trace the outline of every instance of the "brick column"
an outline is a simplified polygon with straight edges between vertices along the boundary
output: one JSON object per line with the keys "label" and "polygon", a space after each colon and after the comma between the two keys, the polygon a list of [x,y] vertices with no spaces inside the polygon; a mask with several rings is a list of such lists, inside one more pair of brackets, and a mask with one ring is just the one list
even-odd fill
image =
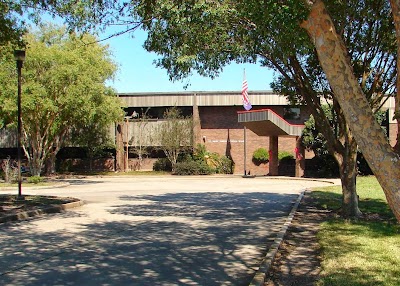
{"label": "brick column", "polygon": [[295,171],[295,177],[304,177],[305,169],[305,151],[304,147],[302,143],[302,137],[297,136],[296,139],[296,145],[295,154],[296,158]]}
{"label": "brick column", "polygon": [[197,144],[204,144],[206,143],[202,141],[201,134],[201,123],[200,119],[199,110],[197,103],[197,96],[195,92],[193,95],[192,118],[193,122],[193,144],[195,148]]}
{"label": "brick column", "polygon": [[278,136],[270,136],[269,139],[269,175],[273,176],[277,176],[278,174]]}

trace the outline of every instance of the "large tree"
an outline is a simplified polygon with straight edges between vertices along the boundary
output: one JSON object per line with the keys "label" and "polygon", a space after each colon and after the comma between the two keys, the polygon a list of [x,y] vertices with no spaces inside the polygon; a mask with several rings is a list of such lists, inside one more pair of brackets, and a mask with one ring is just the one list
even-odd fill
{"label": "large tree", "polygon": [[[205,76],[217,76],[224,66],[232,61],[245,62],[259,62],[263,65],[275,69],[280,74],[274,84],[274,89],[288,96],[293,102],[306,104],[328,141],[329,150],[339,164],[343,190],[343,213],[347,216],[356,216],[360,214],[355,186],[357,145],[334,93],[319,63],[317,54],[305,31],[298,24],[307,17],[309,11],[307,5],[300,1],[284,1],[280,3],[273,1],[171,1],[134,1],[138,19],[154,19],[144,22],[143,26],[150,34],[144,46],[150,51],[157,52],[161,57],[156,64],[168,70],[171,79],[178,80],[190,75],[194,70]],[[395,73],[393,25],[389,17],[383,16],[389,13],[389,6],[383,1],[367,1],[358,1],[330,1],[337,24],[346,38],[352,52],[352,63],[356,68],[356,76],[374,109],[378,108],[384,94],[393,90]],[[322,104],[330,104],[338,119],[336,128],[332,128],[323,111]],[[376,41],[370,41],[373,36]]]}
{"label": "large tree", "polygon": [[[92,132],[102,133],[106,126],[122,118],[121,106],[113,90],[106,86],[106,81],[112,78],[117,67],[110,58],[110,52],[106,46],[97,44],[85,45],[84,42],[95,42],[96,38],[87,34],[79,35],[66,33],[66,29],[49,26],[44,26],[41,30],[33,33],[27,34],[25,40],[28,44],[27,49],[27,55],[23,70],[22,99],[22,145],[33,175],[40,175],[44,162],[49,159],[54,169],[55,156],[73,132],[78,133],[88,127],[93,128]],[[15,72],[14,61],[11,57],[7,59],[3,54],[4,61],[0,64],[1,73],[8,75],[0,80],[0,95],[1,105],[0,110],[6,125],[15,122],[16,116],[15,89],[9,82]],[[11,50],[7,55],[12,56]]]}
{"label": "large tree", "polygon": [[302,27],[306,29],[316,48],[321,65],[324,70],[337,99],[343,110],[344,115],[365,157],[378,180],[384,191],[389,205],[399,222],[400,220],[400,155],[389,143],[382,129],[374,118],[373,112],[364,93],[355,76],[353,67],[351,65],[348,51],[342,38],[337,32],[334,24],[323,2],[321,1],[316,1],[310,5],[311,11],[308,16],[307,20],[302,23]]}
{"label": "large tree", "polygon": [[[289,94],[292,99],[299,97],[309,107],[318,127],[327,139],[327,147],[338,163],[342,184],[343,196],[342,213],[346,216],[356,216],[360,213],[357,206],[358,197],[355,191],[357,146],[352,130],[347,123],[343,111],[329,82],[319,63],[317,54],[313,46],[304,52],[306,47],[310,46],[307,38],[301,48],[291,52],[285,57],[266,59],[267,65],[278,70],[281,74],[273,85],[275,89],[284,94]],[[394,31],[391,18],[386,16],[390,13],[390,5],[385,1],[368,1],[349,1],[343,2],[327,1],[328,6],[336,25],[342,36],[349,50],[349,59],[354,70],[354,74],[370,105],[374,112],[378,111],[384,101],[394,93],[396,71],[395,67],[396,59],[395,50]],[[329,104],[333,114],[331,115],[335,120],[333,125],[328,121],[322,107],[324,103]],[[297,26],[296,33],[303,33]],[[297,38],[294,34],[289,41]]]}

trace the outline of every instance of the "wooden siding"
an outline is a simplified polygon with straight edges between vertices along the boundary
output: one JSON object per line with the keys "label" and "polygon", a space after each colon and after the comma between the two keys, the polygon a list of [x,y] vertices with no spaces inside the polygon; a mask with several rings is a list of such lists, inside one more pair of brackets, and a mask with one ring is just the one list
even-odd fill
{"label": "wooden siding", "polygon": [[[242,100],[240,91],[222,91],[220,92],[190,92],[168,93],[121,93],[118,95],[123,102],[125,106],[132,107],[151,107],[174,106],[193,106],[194,96],[196,96],[197,106],[242,106]],[[288,105],[289,103],[285,97],[269,91],[259,91],[255,92],[249,92],[249,97],[252,105]]]}

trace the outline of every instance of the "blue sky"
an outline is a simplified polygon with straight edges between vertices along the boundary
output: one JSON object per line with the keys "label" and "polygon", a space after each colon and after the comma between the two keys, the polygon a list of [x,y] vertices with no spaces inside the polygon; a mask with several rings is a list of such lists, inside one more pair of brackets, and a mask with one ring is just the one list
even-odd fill
{"label": "blue sky", "polygon": [[[170,82],[167,71],[154,65],[153,61],[159,57],[156,54],[147,52],[142,46],[146,38],[146,33],[141,30],[136,30],[133,35],[126,34],[102,42],[109,45],[115,61],[119,66],[119,71],[114,82],[109,84],[119,92],[162,92],[185,91],[184,86],[187,82]],[[218,78],[214,80],[196,75],[188,78],[190,84],[186,91],[230,91],[241,90],[243,78],[243,69],[246,68],[246,76],[249,87],[249,91],[260,90],[270,90],[270,84],[273,78],[273,71],[266,68],[262,68],[257,64],[237,64],[233,63],[225,68]]]}

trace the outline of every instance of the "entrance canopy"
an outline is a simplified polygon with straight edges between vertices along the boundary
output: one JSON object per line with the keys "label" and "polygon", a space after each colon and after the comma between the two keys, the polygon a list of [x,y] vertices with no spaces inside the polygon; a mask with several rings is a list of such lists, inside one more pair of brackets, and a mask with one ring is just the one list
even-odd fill
{"label": "entrance canopy", "polygon": [[301,136],[303,128],[306,126],[302,125],[292,124],[288,122],[276,113],[270,109],[259,109],[261,110],[246,111],[242,111],[238,112],[238,122],[244,124],[244,126],[260,136]]}

